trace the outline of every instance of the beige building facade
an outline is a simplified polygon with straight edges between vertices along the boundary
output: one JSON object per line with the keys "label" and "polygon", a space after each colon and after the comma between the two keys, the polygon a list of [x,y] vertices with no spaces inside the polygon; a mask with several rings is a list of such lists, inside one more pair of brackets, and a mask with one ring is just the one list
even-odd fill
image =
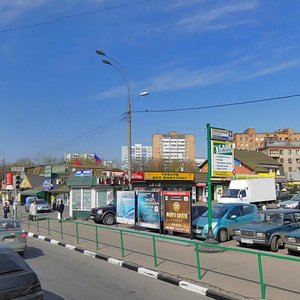
{"label": "beige building facade", "polygon": [[290,143],[296,141],[300,141],[300,133],[296,133],[292,128],[280,129],[274,132],[257,133],[255,128],[248,128],[242,133],[235,133],[234,138],[235,148],[242,150],[257,150],[266,147],[266,145],[275,142],[286,142]]}
{"label": "beige building facade", "polygon": [[170,132],[167,134],[152,134],[152,152],[154,160],[158,159],[165,160],[180,160],[182,161],[195,160],[195,134],[182,134],[175,132]]}

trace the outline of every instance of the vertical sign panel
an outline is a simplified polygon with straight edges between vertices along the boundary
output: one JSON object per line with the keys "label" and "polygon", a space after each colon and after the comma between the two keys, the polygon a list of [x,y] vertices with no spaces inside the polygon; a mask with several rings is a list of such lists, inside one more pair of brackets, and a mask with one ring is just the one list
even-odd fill
{"label": "vertical sign panel", "polygon": [[211,142],[211,146],[212,152],[211,150],[212,160],[212,176],[215,177],[230,177],[232,176],[232,172],[234,168],[234,160],[233,147],[233,143],[229,141],[220,141],[212,140]]}
{"label": "vertical sign panel", "polygon": [[117,221],[118,223],[127,224],[135,224],[135,192],[133,191],[118,191],[117,194]]}
{"label": "vertical sign panel", "polygon": [[191,233],[191,209],[190,192],[180,191],[163,191],[164,207],[164,229],[176,232],[187,233]]}
{"label": "vertical sign panel", "polygon": [[137,225],[144,227],[156,229],[160,229],[160,209],[159,211],[160,203],[160,197],[159,192],[149,191],[140,191],[138,192],[137,203]]}

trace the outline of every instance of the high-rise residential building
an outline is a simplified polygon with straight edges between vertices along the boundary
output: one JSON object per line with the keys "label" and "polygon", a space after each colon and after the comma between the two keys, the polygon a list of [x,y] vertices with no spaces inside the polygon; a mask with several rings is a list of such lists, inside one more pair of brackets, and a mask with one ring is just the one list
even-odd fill
{"label": "high-rise residential building", "polygon": [[234,138],[235,148],[243,150],[258,150],[261,148],[265,147],[268,143],[273,142],[277,142],[288,141],[286,142],[300,141],[300,133],[296,133],[292,128],[280,129],[274,132],[270,132],[258,133],[256,132],[255,128],[248,128],[242,133],[235,133]]}
{"label": "high-rise residential building", "polygon": [[170,132],[167,134],[152,134],[153,160],[179,160],[184,161],[195,160],[195,138],[194,134],[180,134],[176,132]]}
{"label": "high-rise residential building", "polygon": [[[136,144],[131,146],[132,156],[132,163],[136,165],[142,165],[143,163],[147,163],[152,157],[152,146],[145,146],[141,144]],[[128,146],[122,146],[121,150],[121,154],[122,168],[127,170],[128,166]]]}

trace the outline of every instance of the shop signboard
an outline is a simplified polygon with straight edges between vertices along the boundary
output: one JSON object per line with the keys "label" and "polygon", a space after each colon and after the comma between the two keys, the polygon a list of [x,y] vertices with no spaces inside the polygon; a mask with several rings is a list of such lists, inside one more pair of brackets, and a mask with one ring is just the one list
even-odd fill
{"label": "shop signboard", "polygon": [[160,197],[159,192],[155,191],[140,191],[138,192],[137,201],[137,225],[143,227],[156,229],[160,229]]}
{"label": "shop signboard", "polygon": [[191,234],[191,208],[190,191],[163,191],[164,211],[164,230],[183,233]]}
{"label": "shop signboard", "polygon": [[144,179],[147,180],[151,180],[170,181],[194,181],[194,173],[186,172],[145,172],[144,175]]}
{"label": "shop signboard", "polygon": [[117,223],[126,224],[131,224],[129,225],[135,224],[135,192],[133,191],[117,191]]}

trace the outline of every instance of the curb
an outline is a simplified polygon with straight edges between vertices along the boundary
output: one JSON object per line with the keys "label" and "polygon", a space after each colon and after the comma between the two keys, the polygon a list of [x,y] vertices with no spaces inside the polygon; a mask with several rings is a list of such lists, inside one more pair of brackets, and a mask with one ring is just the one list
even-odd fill
{"label": "curb", "polygon": [[145,268],[132,262],[124,261],[99,253],[84,249],[80,247],[71,245],[60,241],[48,238],[47,237],[30,232],[26,232],[27,236],[41,240],[56,245],[61,246],[66,248],[83,254],[97,259],[103,260],[114,265],[119,266],[146,276],[168,283],[213,299],[222,300],[232,300],[251,299],[236,295],[233,296],[229,294],[231,293],[219,291],[192,283],[172,275],[166,273],[160,272]]}

